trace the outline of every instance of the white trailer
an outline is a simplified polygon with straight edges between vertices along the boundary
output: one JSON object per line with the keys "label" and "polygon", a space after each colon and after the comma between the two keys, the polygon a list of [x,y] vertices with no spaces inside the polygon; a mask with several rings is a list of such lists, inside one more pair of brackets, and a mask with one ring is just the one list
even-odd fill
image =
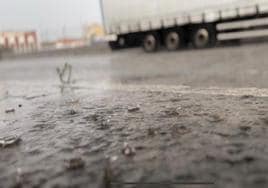
{"label": "white trailer", "polygon": [[268,36],[268,0],[222,0],[218,1],[212,0],[100,0],[104,26],[107,34],[116,36],[114,41],[109,42],[112,49],[141,45],[146,52],[155,52],[161,45],[165,46],[168,50],[176,50],[190,45],[196,48],[204,48],[214,46],[218,41],[246,39],[256,37],[263,37]]}

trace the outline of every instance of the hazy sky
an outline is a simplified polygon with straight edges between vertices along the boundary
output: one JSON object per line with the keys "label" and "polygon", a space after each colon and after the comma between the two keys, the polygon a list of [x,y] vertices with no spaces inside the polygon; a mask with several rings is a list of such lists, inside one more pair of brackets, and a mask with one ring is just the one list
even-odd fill
{"label": "hazy sky", "polygon": [[99,5],[99,0],[0,0],[0,30],[18,30],[37,29],[42,39],[51,39],[55,37],[58,37],[64,34],[67,36],[69,35],[78,36],[81,34],[82,26],[88,23],[95,22],[101,22],[101,19]]}

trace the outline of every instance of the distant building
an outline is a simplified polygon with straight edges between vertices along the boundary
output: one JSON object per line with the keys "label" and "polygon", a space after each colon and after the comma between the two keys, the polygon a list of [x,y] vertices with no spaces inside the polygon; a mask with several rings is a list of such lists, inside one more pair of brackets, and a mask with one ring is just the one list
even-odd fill
{"label": "distant building", "polygon": [[39,48],[39,43],[37,35],[38,34],[34,31],[30,31],[26,32],[0,32],[0,48],[8,49],[13,51],[14,52],[19,53],[23,53],[37,51]]}
{"label": "distant building", "polygon": [[83,39],[66,38],[65,38],[54,41],[47,42],[43,42],[42,45],[42,49],[45,50],[50,50],[65,49],[76,48],[83,47],[87,45],[87,41],[86,41]]}
{"label": "distant building", "polygon": [[55,45],[56,49],[74,48],[82,47],[86,45],[86,41],[82,39],[78,39],[64,38],[65,39],[61,39],[55,42]]}

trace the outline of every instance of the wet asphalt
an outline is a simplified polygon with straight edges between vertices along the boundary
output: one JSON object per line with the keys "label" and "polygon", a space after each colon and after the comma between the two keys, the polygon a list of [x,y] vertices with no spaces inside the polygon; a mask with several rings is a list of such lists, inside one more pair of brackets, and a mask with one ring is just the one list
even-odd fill
{"label": "wet asphalt", "polygon": [[[212,49],[171,52],[161,51],[156,54],[145,54],[141,49],[133,49],[84,55],[67,54],[63,56],[35,58],[7,59],[0,61],[0,187],[152,187],[268,187],[268,144],[267,140],[268,116],[268,69],[267,56],[268,44],[252,44],[232,47],[220,47]],[[10,136],[21,138],[17,143],[1,145]],[[141,184],[123,185],[122,182],[159,183],[159,184]],[[64,70],[64,63],[70,64],[72,68]],[[62,79],[68,83],[61,83],[58,72],[62,73]],[[181,185],[169,184],[172,182],[182,183]]]}

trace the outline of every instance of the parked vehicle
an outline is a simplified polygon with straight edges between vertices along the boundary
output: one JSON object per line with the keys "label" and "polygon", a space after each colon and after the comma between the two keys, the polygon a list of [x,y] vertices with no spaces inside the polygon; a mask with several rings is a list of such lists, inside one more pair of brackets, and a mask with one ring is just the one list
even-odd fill
{"label": "parked vehicle", "polygon": [[114,40],[109,42],[111,48],[116,49],[134,46],[143,46],[144,50],[148,52],[155,52],[162,45],[171,51],[186,47],[190,45],[196,48],[200,48],[213,47],[219,41],[236,40],[268,36],[268,0],[222,0],[220,1],[210,0],[130,0],[100,0],[104,25],[106,33],[110,35],[115,35]]}

